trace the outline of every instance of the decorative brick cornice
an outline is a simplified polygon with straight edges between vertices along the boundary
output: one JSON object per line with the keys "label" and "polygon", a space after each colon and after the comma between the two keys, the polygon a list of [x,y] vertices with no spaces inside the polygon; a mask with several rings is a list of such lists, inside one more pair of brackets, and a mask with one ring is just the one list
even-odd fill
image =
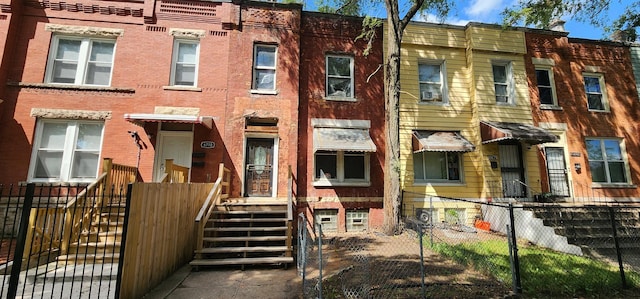
{"label": "decorative brick cornice", "polygon": [[[108,6],[95,5],[91,5],[80,3],[68,3],[63,1],[59,2],[46,0],[42,1],[25,1],[25,6],[32,7],[38,9],[48,9],[56,11],[61,11],[63,10],[71,12],[94,13],[105,15],[132,16],[135,17],[143,17],[143,9],[141,8]],[[137,6],[142,4],[136,3],[131,3],[132,6]]]}

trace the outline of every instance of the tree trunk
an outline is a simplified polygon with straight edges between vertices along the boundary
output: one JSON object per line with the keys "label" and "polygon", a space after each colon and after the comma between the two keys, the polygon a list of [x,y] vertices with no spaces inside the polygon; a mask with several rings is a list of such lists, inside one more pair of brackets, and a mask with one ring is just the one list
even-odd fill
{"label": "tree trunk", "polygon": [[386,131],[384,185],[384,216],[383,229],[386,234],[391,235],[397,232],[400,218],[401,201],[400,178],[399,115],[400,79],[400,48],[403,31],[400,27],[400,21],[396,18],[388,18],[387,34],[388,38],[387,49],[385,60],[385,86],[386,96],[385,109]]}

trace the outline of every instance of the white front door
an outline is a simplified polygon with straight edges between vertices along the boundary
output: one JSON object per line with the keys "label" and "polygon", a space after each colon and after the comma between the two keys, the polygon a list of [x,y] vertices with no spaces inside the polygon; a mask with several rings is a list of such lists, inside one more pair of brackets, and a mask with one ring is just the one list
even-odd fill
{"label": "white front door", "polygon": [[156,147],[156,155],[154,165],[154,181],[159,181],[165,172],[165,163],[166,159],[173,159],[173,163],[185,167],[191,168],[191,163],[193,143],[193,136],[192,132],[159,131]]}

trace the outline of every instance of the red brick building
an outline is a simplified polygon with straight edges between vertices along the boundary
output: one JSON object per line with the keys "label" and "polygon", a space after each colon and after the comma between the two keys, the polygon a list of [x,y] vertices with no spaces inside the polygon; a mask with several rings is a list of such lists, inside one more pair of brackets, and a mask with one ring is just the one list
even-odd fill
{"label": "red brick building", "polygon": [[638,99],[628,45],[619,43],[568,38],[566,32],[538,30],[526,30],[527,54],[525,58],[529,83],[533,116],[536,125],[551,131],[560,138],[557,143],[539,145],[539,149],[543,181],[542,186],[554,195],[573,201],[590,198],[625,200],[640,198],[640,158],[640,139],[637,134],[640,124],[640,103]]}
{"label": "red brick building", "polygon": [[363,54],[368,45],[363,39],[355,40],[362,30],[362,19],[350,17],[305,12],[302,16],[300,80],[300,104],[298,174],[297,180],[298,188],[299,211],[304,211],[309,219],[323,222],[325,231],[354,231],[381,226],[383,217],[382,209],[384,166],[384,103],[382,57],[382,31],[378,32],[368,55]]}
{"label": "red brick building", "polygon": [[[0,3],[0,42],[4,49],[0,71],[0,113],[0,183],[31,182],[88,182],[96,178],[102,157],[111,157],[118,164],[138,165],[143,181],[154,181],[162,172],[165,159],[172,158],[176,164],[190,167],[191,182],[215,181],[220,161],[232,169],[232,196],[285,197],[288,165],[295,165],[297,158],[299,31],[301,6],[249,1],[227,2],[154,0],[144,1],[98,1],[80,0],[72,3],[8,1]],[[138,153],[137,139],[142,148]]]}

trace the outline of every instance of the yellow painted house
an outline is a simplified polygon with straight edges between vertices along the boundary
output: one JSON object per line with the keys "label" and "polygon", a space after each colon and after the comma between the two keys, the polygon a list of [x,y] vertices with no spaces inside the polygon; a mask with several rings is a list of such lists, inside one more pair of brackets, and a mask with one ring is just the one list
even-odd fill
{"label": "yellow painted house", "polygon": [[[412,22],[406,29],[401,50],[400,142],[401,146],[401,185],[403,189],[403,206],[405,215],[421,215],[425,212],[436,222],[446,221],[451,216],[470,225],[478,213],[478,206],[471,201],[480,201],[508,199],[525,200],[540,192],[540,175],[536,152],[531,147],[544,142],[555,141],[555,136],[533,126],[524,60],[526,51],[524,32],[516,30],[503,30],[500,26],[472,23],[462,26]],[[448,198],[467,199],[471,202],[447,199]]]}

